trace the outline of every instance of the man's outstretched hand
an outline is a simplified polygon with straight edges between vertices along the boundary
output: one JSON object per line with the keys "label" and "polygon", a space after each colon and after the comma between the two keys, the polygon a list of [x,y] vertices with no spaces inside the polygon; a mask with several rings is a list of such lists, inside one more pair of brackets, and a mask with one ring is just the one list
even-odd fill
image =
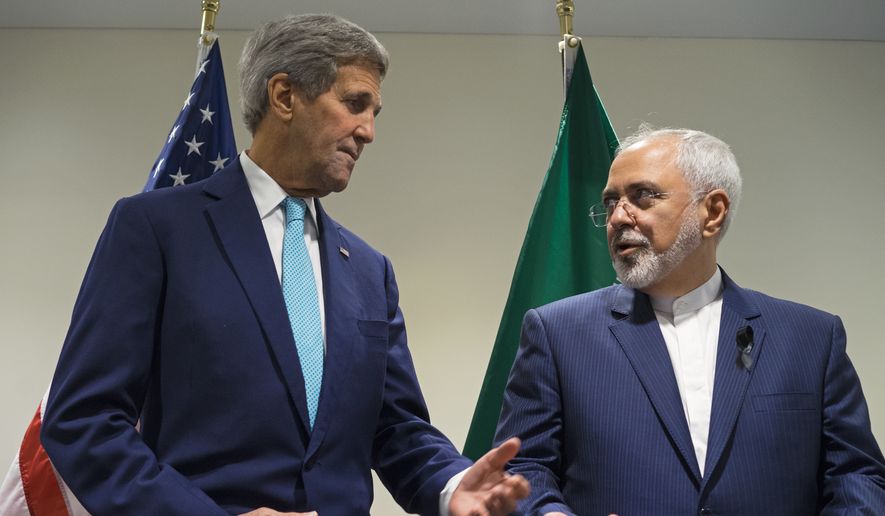
{"label": "man's outstretched hand", "polygon": [[515,457],[520,447],[520,439],[513,437],[496,448],[491,450],[478,460],[466,473],[452,496],[449,506],[450,516],[495,516],[508,514],[514,510],[518,501],[528,496],[530,488],[525,478],[520,475],[510,475],[504,469],[508,461]]}

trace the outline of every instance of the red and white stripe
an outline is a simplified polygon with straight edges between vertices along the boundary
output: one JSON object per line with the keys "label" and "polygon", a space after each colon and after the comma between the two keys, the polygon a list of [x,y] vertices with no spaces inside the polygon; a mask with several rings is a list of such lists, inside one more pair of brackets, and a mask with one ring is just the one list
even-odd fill
{"label": "red and white stripe", "polygon": [[27,429],[19,450],[0,488],[0,515],[7,516],[90,516],[70,491],[66,484],[57,473],[40,441],[40,431],[44,408],[48,394],[48,390]]}

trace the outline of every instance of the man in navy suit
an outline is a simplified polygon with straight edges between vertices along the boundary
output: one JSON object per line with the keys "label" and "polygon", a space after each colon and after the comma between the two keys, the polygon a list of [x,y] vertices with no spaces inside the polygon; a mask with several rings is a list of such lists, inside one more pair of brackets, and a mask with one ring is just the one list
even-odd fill
{"label": "man in navy suit", "polygon": [[528,514],[631,515],[731,514],[736,515],[885,514],[885,464],[871,431],[868,410],[856,372],[845,352],[846,337],[839,317],[739,287],[717,265],[716,250],[736,210],[742,183],[735,157],[724,142],[698,130],[644,129],[624,142],[611,167],[601,203],[590,209],[595,225],[606,228],[611,258],[621,284],[531,309],[524,318],[521,343],[506,392],[497,436],[521,436],[524,448],[510,466],[529,480],[533,492],[519,507]]}
{"label": "man in navy suit", "polygon": [[87,271],[53,381],[41,441],[59,472],[85,507],[95,515],[173,515],[316,513],[326,516],[368,514],[372,499],[372,468],[406,511],[424,514],[502,514],[510,511],[529,488],[523,478],[506,474],[502,468],[520,447],[515,438],[471,465],[430,422],[408,349],[396,284],[389,260],[325,214],[318,198],[343,190],[365,145],[374,141],[374,120],[381,108],[380,83],[388,66],[387,52],[372,35],[351,23],[330,15],[303,15],[266,23],[247,42],[241,61],[244,117],[253,137],[252,146],[229,166],[202,183],[160,190],[120,200],[114,208]]}

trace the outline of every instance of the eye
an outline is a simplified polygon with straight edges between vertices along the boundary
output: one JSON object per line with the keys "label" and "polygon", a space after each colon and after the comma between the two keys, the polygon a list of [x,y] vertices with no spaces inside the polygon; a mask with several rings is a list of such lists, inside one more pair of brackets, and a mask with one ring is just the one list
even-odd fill
{"label": "eye", "polygon": [[350,112],[355,114],[362,112],[365,108],[365,103],[360,99],[345,99],[344,102]]}
{"label": "eye", "polygon": [[610,196],[608,197],[604,197],[601,203],[609,213],[613,212],[619,201],[619,197]]}
{"label": "eye", "polygon": [[641,209],[649,208],[661,195],[660,193],[648,188],[639,188],[630,193],[629,197],[630,203]]}
{"label": "eye", "polygon": [[645,199],[654,198],[658,193],[654,191],[646,188],[640,188],[634,193],[638,199]]}

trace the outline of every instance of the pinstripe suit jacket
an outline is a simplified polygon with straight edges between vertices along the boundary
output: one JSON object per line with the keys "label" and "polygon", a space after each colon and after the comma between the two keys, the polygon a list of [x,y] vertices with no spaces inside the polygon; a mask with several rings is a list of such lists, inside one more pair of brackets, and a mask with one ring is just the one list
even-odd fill
{"label": "pinstripe suit jacket", "polygon": [[[617,513],[622,516],[649,515],[726,514],[732,515],[885,514],[885,462],[871,431],[867,407],[856,372],[845,352],[846,336],[839,317],[739,287],[723,273],[724,290],[705,477],[701,477],[669,355],[647,295],[619,285],[559,301],[526,313],[520,349],[510,376],[496,441],[515,434],[523,438],[523,449],[510,468],[530,479],[533,494],[519,508],[529,515],[557,511],[585,516]],[[751,352],[754,363],[749,372],[739,364],[735,336],[743,326],[752,326],[756,340]]]}

